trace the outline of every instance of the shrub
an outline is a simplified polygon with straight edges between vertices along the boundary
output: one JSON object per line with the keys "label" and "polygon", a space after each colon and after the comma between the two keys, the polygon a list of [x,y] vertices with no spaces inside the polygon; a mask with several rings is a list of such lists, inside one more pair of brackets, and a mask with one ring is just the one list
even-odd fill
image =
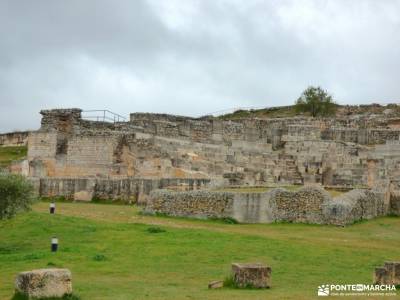
{"label": "shrub", "polygon": [[10,218],[14,216],[17,212],[29,210],[32,203],[34,202],[35,198],[33,191],[33,187],[31,183],[23,176],[4,173],[0,173],[0,219]]}
{"label": "shrub", "polygon": [[221,219],[223,223],[230,224],[239,224],[239,222],[235,219],[231,217],[225,217]]}
{"label": "shrub", "polygon": [[148,230],[147,231],[150,233],[162,233],[167,231],[159,227],[150,227],[146,229]]}
{"label": "shrub", "polygon": [[235,219],[231,217],[224,217],[220,218],[214,217],[210,217],[207,219],[214,221],[227,224],[240,224],[238,223],[240,222]]}
{"label": "shrub", "polygon": [[106,261],[107,259],[105,255],[101,254],[97,254],[93,256],[93,260],[96,261]]}

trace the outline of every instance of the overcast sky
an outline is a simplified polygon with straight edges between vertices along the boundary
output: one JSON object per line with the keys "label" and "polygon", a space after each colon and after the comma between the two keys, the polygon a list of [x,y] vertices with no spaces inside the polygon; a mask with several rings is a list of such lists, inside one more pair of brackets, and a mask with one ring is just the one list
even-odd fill
{"label": "overcast sky", "polygon": [[127,116],[131,112],[158,112],[197,116],[221,110],[239,107],[262,107],[292,104],[308,85],[319,85],[328,90],[339,103],[381,103],[400,102],[400,1],[381,0],[362,1],[335,0],[253,1],[182,0],[178,1],[104,0],[37,0],[0,0],[0,132],[39,128],[40,109],[78,107],[84,109],[108,109]]}

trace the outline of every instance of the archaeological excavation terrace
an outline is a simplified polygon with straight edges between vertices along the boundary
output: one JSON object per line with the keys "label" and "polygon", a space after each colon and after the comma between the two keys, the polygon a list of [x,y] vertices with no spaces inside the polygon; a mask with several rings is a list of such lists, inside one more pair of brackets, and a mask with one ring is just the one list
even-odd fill
{"label": "archaeological excavation terrace", "polygon": [[[230,217],[242,222],[268,222],[283,221],[342,225],[379,216],[400,213],[400,117],[397,113],[361,114],[342,115],[330,118],[314,118],[303,116],[280,118],[222,118],[209,116],[200,118],[194,118],[163,114],[132,113],[128,121],[85,118],[80,109],[55,109],[41,111],[42,118],[40,130],[28,133],[28,160],[20,164],[19,170],[33,181],[39,194],[44,197],[62,196],[68,199],[87,201],[94,199],[116,200],[143,205],[148,213],[164,213],[177,216],[225,218]],[[259,191],[243,192],[243,187],[265,187]],[[342,191],[337,195],[328,194],[329,189]],[[284,186],[290,186],[292,190],[286,190]]]}

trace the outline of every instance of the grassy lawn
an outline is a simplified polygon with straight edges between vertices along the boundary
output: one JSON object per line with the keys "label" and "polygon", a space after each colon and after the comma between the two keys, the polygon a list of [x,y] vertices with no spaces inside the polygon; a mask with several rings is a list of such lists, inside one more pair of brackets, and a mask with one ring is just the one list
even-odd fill
{"label": "grassy lawn", "polygon": [[[388,217],[360,223],[345,228],[329,226],[294,224],[278,224],[230,225],[215,221],[192,220],[180,218],[141,216],[137,207],[103,204],[57,203],[57,215],[48,215],[48,203],[40,202],[35,205],[32,212],[22,214],[11,220],[0,221],[0,299],[10,299],[13,292],[13,283],[16,272],[51,266],[67,267],[72,271],[74,292],[84,299],[230,299],[309,299],[315,297],[317,286],[321,284],[371,283],[373,267],[382,265],[385,260],[400,260],[400,218]],[[264,262],[272,267],[272,288],[268,290],[241,290],[233,289],[207,290],[207,283],[212,280],[223,279],[230,273],[230,262]],[[60,250],[56,254],[50,253],[50,239],[54,234],[59,238]],[[150,233],[148,227],[161,226],[166,232]]]}
{"label": "grassy lawn", "polygon": [[13,146],[11,147],[0,147],[0,169],[9,166],[13,160],[14,161],[19,160],[25,158],[27,154],[27,147],[25,146]]}

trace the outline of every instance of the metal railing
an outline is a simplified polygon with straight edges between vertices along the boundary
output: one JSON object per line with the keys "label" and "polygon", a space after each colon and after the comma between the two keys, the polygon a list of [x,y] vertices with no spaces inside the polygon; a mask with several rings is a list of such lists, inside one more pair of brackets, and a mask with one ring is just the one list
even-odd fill
{"label": "metal railing", "polygon": [[84,110],[86,111],[82,111],[82,119],[83,119],[100,122],[107,122],[111,123],[122,122],[126,122],[127,118],[115,113],[108,110]]}

